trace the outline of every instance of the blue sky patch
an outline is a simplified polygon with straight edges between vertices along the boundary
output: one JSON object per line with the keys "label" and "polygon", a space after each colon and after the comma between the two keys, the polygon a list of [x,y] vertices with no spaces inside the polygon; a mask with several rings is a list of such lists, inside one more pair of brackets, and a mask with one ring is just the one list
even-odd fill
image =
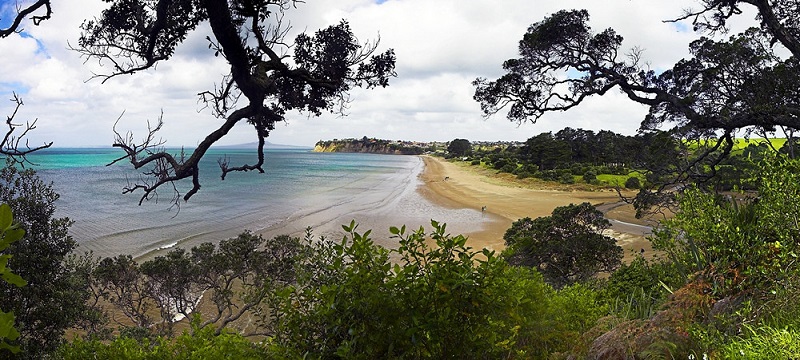
{"label": "blue sky patch", "polygon": [[21,97],[28,93],[29,88],[18,82],[4,82],[0,81],[0,92],[3,96],[3,98],[0,98],[0,101],[6,101],[11,99],[11,92],[15,93]]}
{"label": "blue sky patch", "polygon": [[572,79],[577,79],[581,78],[586,75],[588,74],[585,72],[578,71],[572,68],[569,68],[567,71],[567,78]]}
{"label": "blue sky patch", "polygon": [[9,27],[13,21],[15,13],[13,11],[15,8],[15,2],[11,0],[0,0],[0,28],[5,29]]}
{"label": "blue sky patch", "polygon": [[683,33],[687,33],[691,31],[691,27],[688,25],[682,22],[675,22],[671,23],[672,28],[679,32]]}

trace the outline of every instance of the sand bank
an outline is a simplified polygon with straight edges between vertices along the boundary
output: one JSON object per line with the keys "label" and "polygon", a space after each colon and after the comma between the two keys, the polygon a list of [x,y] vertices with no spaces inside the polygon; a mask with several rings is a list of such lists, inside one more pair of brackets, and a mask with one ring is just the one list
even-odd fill
{"label": "sand bank", "polygon": [[650,244],[644,237],[650,232],[650,223],[634,218],[632,206],[622,203],[616,191],[567,191],[538,188],[515,181],[510,177],[482,173],[475,167],[449,162],[435,157],[421,156],[426,167],[419,177],[425,184],[418,189],[426,198],[435,203],[448,208],[469,208],[481,211],[485,206],[485,212],[494,217],[494,221],[485,223],[482,230],[466,234],[472,247],[500,250],[504,247],[503,234],[511,226],[512,222],[525,217],[533,218],[550,215],[554,208],[574,203],[589,202],[605,212],[607,217],[612,221],[612,234],[626,251],[625,255],[628,259],[640,250],[651,251]]}

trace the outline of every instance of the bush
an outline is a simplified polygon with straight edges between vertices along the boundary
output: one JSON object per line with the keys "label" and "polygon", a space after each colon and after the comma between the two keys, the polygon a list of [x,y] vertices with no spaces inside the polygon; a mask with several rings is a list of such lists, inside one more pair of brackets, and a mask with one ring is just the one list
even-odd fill
{"label": "bush", "polygon": [[555,170],[544,170],[536,173],[535,176],[543,180],[548,181],[556,181],[559,179],[558,174]]}
{"label": "bush", "polygon": [[516,171],[518,167],[515,164],[510,163],[505,165],[498,171],[502,172],[507,173],[512,173]]}
{"label": "bush", "polygon": [[509,164],[509,161],[504,158],[499,158],[492,163],[492,167],[496,170],[500,170],[505,166]]}
{"label": "bush", "polygon": [[517,178],[519,179],[523,179],[527,178],[532,177],[532,174],[528,172],[523,170],[524,171],[519,171],[517,174]]}
{"label": "bush", "polygon": [[473,358],[477,354],[489,358],[506,358],[519,354],[542,358],[551,351],[568,350],[568,343],[562,344],[568,337],[554,329],[572,329],[582,324],[558,324],[548,306],[554,292],[537,273],[528,269],[510,267],[490,250],[474,251],[466,246],[466,237],[445,235],[445,226],[432,221],[434,230],[427,235],[422,228],[409,233],[405,228],[392,227],[390,231],[400,240],[398,249],[387,250],[374,244],[369,237],[369,231],[357,234],[354,222],[344,228],[350,234],[340,242],[319,242],[312,246],[309,257],[302,262],[309,265],[309,274],[300,276],[297,284],[278,291],[280,298],[273,308],[278,314],[275,321],[275,345],[313,358]]}
{"label": "bush", "polygon": [[632,176],[626,179],[624,186],[628,189],[640,189],[641,187],[640,180],[638,177]]}
{"label": "bush", "polygon": [[476,160],[472,160],[471,163],[472,166],[476,166],[481,164],[481,160],[479,159],[474,159]]}
{"label": "bush", "polygon": [[590,170],[590,167],[581,165],[582,164],[573,164],[570,168],[571,173],[576,176],[580,176]]}
{"label": "bush", "polygon": [[597,174],[593,171],[588,171],[582,175],[582,179],[585,183],[592,184],[596,183],[597,181]]}
{"label": "bush", "polygon": [[575,183],[575,179],[571,172],[567,171],[565,172],[561,172],[558,176],[558,182],[562,183],[563,184],[573,184]]}
{"label": "bush", "polygon": [[672,260],[686,268],[688,274],[701,269],[705,276],[713,281],[713,294],[719,298],[743,292],[750,293],[757,297],[782,289],[792,288],[798,285],[797,280],[800,270],[796,258],[800,250],[800,231],[797,227],[797,220],[800,216],[800,184],[797,180],[797,175],[800,171],[800,163],[781,156],[774,156],[760,163],[758,199],[732,199],[693,188],[686,189],[679,200],[679,211],[675,217],[662,222],[662,226],[654,231],[653,244],[659,250],[665,251]]}

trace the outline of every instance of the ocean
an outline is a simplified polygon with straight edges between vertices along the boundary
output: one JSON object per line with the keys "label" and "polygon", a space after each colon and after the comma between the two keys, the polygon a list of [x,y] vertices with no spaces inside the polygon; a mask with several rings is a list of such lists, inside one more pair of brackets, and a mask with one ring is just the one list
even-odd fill
{"label": "ocean", "polygon": [[[360,224],[359,231],[373,229],[373,237],[378,244],[392,248],[397,242],[388,235],[388,227],[406,225],[415,228],[429,223],[431,219],[448,223],[448,228],[467,232],[478,231],[486,220],[481,212],[473,209],[448,209],[433,204],[416,191],[421,184],[418,177],[424,166],[420,158],[415,156],[339,153],[315,153],[307,149],[266,150],[264,172],[230,173],[224,181],[220,180],[217,160],[225,155],[234,164],[253,163],[257,161],[254,149],[211,149],[201,162],[201,190],[186,203],[181,200],[180,209],[171,208],[172,187],[164,186],[160,191],[160,198],[137,205],[142,193],[122,194],[122,187],[140,176],[128,162],[105,166],[123,153],[115,148],[44,149],[29,156],[40,177],[51,183],[61,196],[56,203],[58,216],[66,216],[75,221],[70,233],[79,244],[78,251],[91,251],[97,256],[131,255],[137,258],[152,256],[177,246],[188,248],[203,242],[218,242],[248,230],[271,236],[283,234],[300,235],[306,227],[311,227],[316,235],[342,237],[341,225],[354,220]],[[183,194],[190,188],[190,179],[177,184]]]}

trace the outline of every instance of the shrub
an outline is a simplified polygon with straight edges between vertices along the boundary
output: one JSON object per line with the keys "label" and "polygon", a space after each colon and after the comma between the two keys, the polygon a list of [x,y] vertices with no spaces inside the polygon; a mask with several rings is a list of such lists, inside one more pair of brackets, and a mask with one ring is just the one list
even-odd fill
{"label": "shrub", "polygon": [[518,168],[516,165],[516,164],[509,163],[505,165],[498,171],[502,172],[507,173],[513,173]]}
{"label": "shrub", "polygon": [[445,235],[445,226],[432,221],[434,229],[430,234],[421,229],[407,233],[405,228],[392,227],[390,231],[398,238],[399,247],[395,250],[387,250],[374,244],[369,237],[370,231],[359,234],[354,223],[344,228],[350,234],[340,242],[321,241],[312,246],[310,256],[303,262],[312,265],[308,274],[300,276],[297,284],[279,291],[279,300],[273,308],[277,311],[274,341],[277,346],[316,358],[472,358],[477,354],[489,358],[506,358],[512,355],[539,351],[531,356],[542,357],[566,338],[562,333],[552,331],[557,326],[547,305],[554,291],[543,282],[541,276],[528,269],[511,268],[490,250],[474,251],[465,246],[466,237]]}
{"label": "shrub", "polygon": [[476,166],[481,164],[481,160],[479,159],[474,159],[476,160],[472,160],[471,163],[472,166]]}
{"label": "shrub", "polygon": [[632,177],[628,177],[624,184],[625,188],[630,189],[640,189],[641,187],[640,180],[639,178],[635,176],[630,176]]}
{"label": "shrub", "polygon": [[561,172],[558,176],[558,182],[562,183],[563,184],[573,184],[575,183],[575,179],[573,175],[568,171],[564,172]]}
{"label": "shrub", "polygon": [[733,199],[708,193],[695,188],[688,188],[679,199],[680,210],[674,218],[662,222],[662,227],[654,231],[653,245],[658,249],[665,251],[676,263],[681,264],[690,271],[703,270],[706,277],[713,280],[713,294],[719,298],[744,291],[758,296],[797,285],[796,279],[800,272],[796,258],[800,250],[800,230],[795,219],[800,218],[800,182],[796,180],[800,169],[800,163],[781,156],[773,156],[761,162],[759,177],[758,199]]}
{"label": "shrub", "polygon": [[595,172],[591,171],[586,171],[588,172],[584,173],[582,177],[583,181],[589,184],[593,184],[597,182],[597,175]]}

